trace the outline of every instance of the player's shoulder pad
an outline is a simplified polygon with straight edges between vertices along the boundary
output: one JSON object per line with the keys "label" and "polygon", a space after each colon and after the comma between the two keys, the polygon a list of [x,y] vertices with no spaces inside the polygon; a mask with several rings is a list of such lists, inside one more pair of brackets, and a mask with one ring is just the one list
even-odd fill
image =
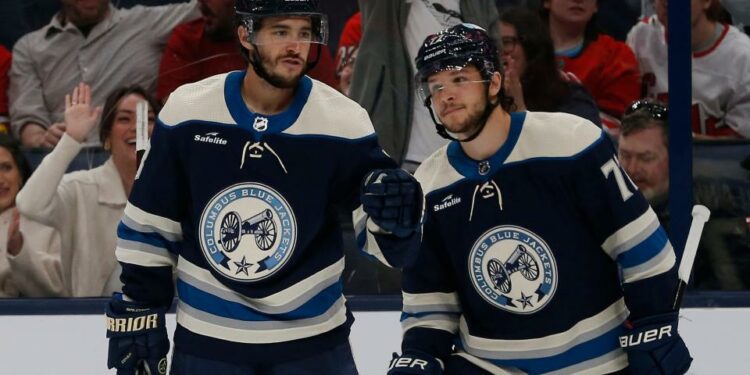
{"label": "player's shoulder pad", "polygon": [[204,121],[227,124],[235,124],[226,104],[224,92],[224,87],[228,73],[212,76],[197,82],[183,85],[179,87],[171,94],[158,116],[159,120],[166,126],[175,126],[190,121]]}
{"label": "player's shoulder pad", "polygon": [[283,133],[295,135],[309,135],[328,136],[354,140],[374,135],[372,123],[366,111],[356,102],[322,82],[313,79],[313,86],[307,101],[296,122]]}
{"label": "player's shoulder pad", "polygon": [[415,177],[419,182],[422,188],[424,195],[428,195],[432,192],[442,189],[465,178],[450,164],[447,151],[449,143],[436,151],[419,166],[415,173]]}
{"label": "player's shoulder pad", "polygon": [[519,138],[513,150],[506,160],[506,164],[540,158],[573,158],[602,140],[605,136],[602,130],[591,122],[583,118],[570,114],[565,113],[527,112]]}

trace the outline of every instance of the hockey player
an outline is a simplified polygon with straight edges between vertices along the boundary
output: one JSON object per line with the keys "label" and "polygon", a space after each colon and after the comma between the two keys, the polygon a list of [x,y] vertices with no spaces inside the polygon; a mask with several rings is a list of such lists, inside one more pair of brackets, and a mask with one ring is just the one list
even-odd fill
{"label": "hockey player", "polygon": [[453,140],[425,161],[415,173],[426,195],[423,241],[415,262],[403,269],[403,354],[393,360],[388,374],[460,374],[575,373],[598,374],[618,372],[627,368],[634,374],[681,373],[688,369],[692,358],[677,331],[677,314],[672,309],[677,283],[674,252],[653,211],[622,170],[605,133],[587,120],[564,113],[510,112],[513,104],[505,97],[497,50],[485,31],[473,25],[461,24],[428,37],[418,53],[416,81],[425,104],[433,115],[439,133]]}
{"label": "hockey player", "polygon": [[165,374],[169,344],[163,314],[171,306],[175,285],[178,297],[172,374],[356,374],[347,335],[353,320],[342,294],[341,274],[344,264],[334,204],[354,208],[359,243],[366,252],[393,266],[399,266],[410,248],[419,243],[422,196],[416,181],[403,170],[392,169],[396,164],[381,151],[365,110],[335,90],[303,74],[315,63],[307,59],[311,48],[320,48],[327,40],[327,17],[317,11],[317,0],[237,0],[236,7],[239,23],[237,34],[249,63],[248,69],[216,76],[178,88],[169,98],[159,116],[118,230],[117,257],[122,266],[123,293],[114,295],[107,309],[108,365],[127,375],[141,369],[151,374]]}

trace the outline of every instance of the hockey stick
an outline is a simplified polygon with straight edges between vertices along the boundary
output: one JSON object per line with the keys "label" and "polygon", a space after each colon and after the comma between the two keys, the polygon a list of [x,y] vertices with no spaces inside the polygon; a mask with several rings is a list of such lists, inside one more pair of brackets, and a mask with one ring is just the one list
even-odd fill
{"label": "hockey stick", "polygon": [[673,305],[673,310],[677,310],[681,305],[683,296],[689,280],[703,228],[710,216],[710,211],[707,207],[700,205],[694,205],[692,212],[692,221],[681,260],[678,269],[678,277],[680,281],[678,286],[677,291]]}
{"label": "hockey stick", "polygon": [[144,100],[137,102],[136,111],[136,144],[137,162],[137,166],[140,167],[142,159],[149,145],[149,141],[148,128],[149,124],[148,117],[148,102]]}

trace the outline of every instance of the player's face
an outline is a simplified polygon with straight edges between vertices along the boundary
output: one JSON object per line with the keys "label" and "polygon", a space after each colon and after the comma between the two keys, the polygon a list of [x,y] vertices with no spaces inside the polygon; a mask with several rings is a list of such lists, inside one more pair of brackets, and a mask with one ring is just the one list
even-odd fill
{"label": "player's face", "polygon": [[0,146],[0,212],[4,212],[8,208],[15,206],[15,199],[17,194],[20,189],[22,180],[20,172],[11,153],[6,149]]}
{"label": "player's face", "polygon": [[[262,27],[257,32],[255,39],[262,66],[268,74],[280,87],[291,88],[295,87],[306,69],[312,32],[311,21],[308,17],[269,17],[262,20]],[[251,45],[245,46],[249,48],[255,48]]]}
{"label": "player's face", "polygon": [[78,26],[86,26],[98,23],[103,20],[107,13],[109,8],[109,0],[61,0],[62,6],[62,11],[68,21]]}
{"label": "player's face", "polygon": [[449,132],[459,135],[471,135],[478,125],[486,106],[488,94],[487,81],[483,79],[478,69],[471,64],[460,70],[449,70],[436,73],[430,76],[427,81],[432,93],[431,100],[434,113]]}
{"label": "player's face", "polygon": [[512,59],[514,68],[515,68],[519,77],[523,76],[525,72],[527,62],[525,52],[520,40],[519,40],[516,28],[512,25],[501,22],[500,25],[500,32],[502,43],[502,55],[503,63],[507,69],[509,59]]}
{"label": "player's face", "polygon": [[[131,94],[122,98],[118,104],[115,113],[111,131],[108,139],[111,149],[112,157],[118,160],[136,163],[136,107],[138,102],[145,99],[137,94]],[[153,128],[155,115],[153,111],[149,108],[149,136]]]}
{"label": "player's face", "polygon": [[208,36],[214,39],[231,38],[233,34],[234,18],[234,9],[233,11],[234,0],[199,0],[200,11],[205,21],[205,27],[204,29]]}
{"label": "player's face", "polygon": [[667,194],[669,185],[669,165],[668,150],[666,146],[663,131],[658,127],[651,127],[620,137],[618,155],[622,166],[644,195],[649,201]]}
{"label": "player's face", "polygon": [[588,22],[598,10],[597,5],[597,0],[545,0],[544,5],[549,11],[550,17],[555,19],[564,24],[587,24]]}

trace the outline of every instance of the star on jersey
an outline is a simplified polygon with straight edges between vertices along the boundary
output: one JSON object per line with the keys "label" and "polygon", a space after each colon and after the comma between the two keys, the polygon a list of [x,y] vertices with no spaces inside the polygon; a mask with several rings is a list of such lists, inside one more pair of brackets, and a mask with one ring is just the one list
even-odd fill
{"label": "star on jersey", "polygon": [[238,267],[235,274],[239,274],[241,272],[245,274],[245,275],[249,275],[248,272],[248,268],[254,263],[250,263],[246,262],[246,258],[244,255],[240,262],[232,262]]}
{"label": "star on jersey", "polygon": [[521,302],[522,306],[522,309],[524,309],[528,306],[533,308],[534,307],[531,302],[530,299],[531,301],[532,296],[526,296],[522,291],[521,294],[521,298],[516,299],[516,301]]}

